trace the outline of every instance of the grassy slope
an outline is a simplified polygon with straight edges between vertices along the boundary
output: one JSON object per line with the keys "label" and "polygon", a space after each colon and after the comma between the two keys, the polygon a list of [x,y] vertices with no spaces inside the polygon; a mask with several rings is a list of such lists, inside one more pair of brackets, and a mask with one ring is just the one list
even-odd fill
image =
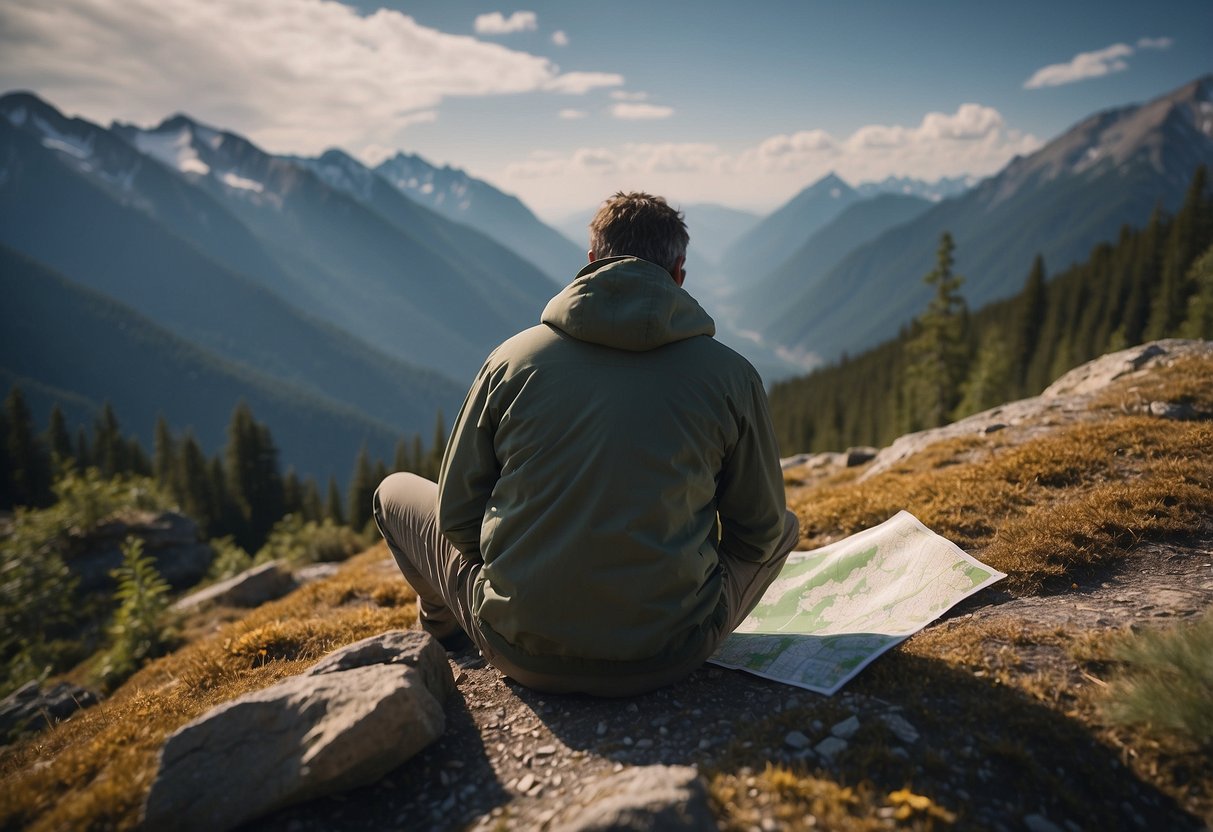
{"label": "grassy slope", "polygon": [[[849,690],[896,704],[927,737],[925,749],[908,759],[892,753],[874,724],[866,724],[832,771],[761,766],[761,749],[778,747],[788,729],[847,715],[839,701],[819,699],[749,725],[706,774],[722,818],[729,828],[747,828],[766,815],[798,829],[814,824],[839,829],[984,825],[956,794],[995,795],[1021,816],[1043,808],[1088,818],[1093,829],[1128,824],[1119,802],[1142,783],[1151,794],[1166,793],[1194,818],[1213,818],[1213,767],[1209,752],[1140,728],[1112,726],[1099,706],[1103,685],[1092,681],[1116,668],[1114,639],[1033,623],[989,620],[977,612],[927,628],[861,674]],[[1123,414],[1120,406],[1127,390],[1114,390],[1096,404],[1100,417],[1091,423],[1061,428],[1016,448],[1000,447],[998,435],[942,444],[865,483],[843,482],[790,490],[791,504],[801,518],[807,547],[867,527],[904,507],[978,557],[1010,573],[1005,589],[1019,597],[1035,596],[1134,557],[1144,543],[1189,538],[1213,516],[1213,422],[1171,423]],[[335,578],[309,586],[223,626],[143,670],[108,701],[0,755],[0,826],[42,829],[89,826],[132,827],[163,737],[209,707],[298,671],[324,652],[367,635],[412,623],[411,595],[396,581],[382,580],[393,569],[381,546],[351,560]],[[1134,386],[1148,400],[1188,401],[1213,413],[1213,360],[1181,361]],[[1065,659],[1024,672],[1023,650],[1053,650]],[[1150,818],[1174,818],[1176,809],[1140,807]]]}

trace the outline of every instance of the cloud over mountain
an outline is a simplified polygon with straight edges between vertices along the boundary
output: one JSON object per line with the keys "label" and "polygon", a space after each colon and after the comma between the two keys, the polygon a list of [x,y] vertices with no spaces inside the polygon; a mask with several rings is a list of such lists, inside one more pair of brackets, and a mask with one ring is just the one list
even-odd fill
{"label": "cloud over mountain", "polygon": [[1132,57],[1138,49],[1168,50],[1174,41],[1168,37],[1149,38],[1144,37],[1137,40],[1136,48],[1124,43],[1116,43],[1099,50],[1077,54],[1068,62],[1049,65],[1037,70],[1024,84],[1024,89],[1035,89],[1069,84],[1084,80],[1101,77],[1128,69],[1127,58]]}
{"label": "cloud over mountain", "polygon": [[[434,118],[433,111],[446,98],[464,96],[492,96],[541,91],[576,94],[624,83],[620,74],[582,71],[563,74],[549,59],[474,38],[440,32],[394,10],[380,9],[364,17],[347,5],[317,0],[260,0],[255,5],[236,0],[63,0],[52,5],[0,3],[0,88],[28,88],[55,99],[67,110],[97,120],[152,121],[188,102],[192,111],[208,121],[229,124],[272,150],[310,153],[337,145],[359,152],[372,144],[397,148],[408,125]],[[534,13],[518,12],[499,22],[504,31],[534,27]]]}

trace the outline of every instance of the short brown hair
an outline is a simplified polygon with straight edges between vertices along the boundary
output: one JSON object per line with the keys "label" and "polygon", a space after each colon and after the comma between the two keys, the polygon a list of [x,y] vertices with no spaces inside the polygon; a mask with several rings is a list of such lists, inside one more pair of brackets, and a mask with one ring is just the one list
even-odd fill
{"label": "short brown hair", "polygon": [[670,206],[664,198],[641,192],[624,193],[620,191],[604,202],[590,223],[590,247],[596,259],[624,255],[637,257],[655,263],[672,273],[677,260],[685,256],[689,238],[683,214]]}

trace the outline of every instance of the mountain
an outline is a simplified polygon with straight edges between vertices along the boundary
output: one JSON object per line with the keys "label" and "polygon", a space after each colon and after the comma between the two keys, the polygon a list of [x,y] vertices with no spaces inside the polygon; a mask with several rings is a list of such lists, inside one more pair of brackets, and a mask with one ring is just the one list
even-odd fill
{"label": "mountain", "polygon": [[397,424],[369,418],[353,407],[322,399],[304,388],[216,357],[105,295],[77,284],[5,246],[0,246],[0,291],[7,300],[0,308],[0,378],[21,385],[36,408],[49,407],[51,397],[78,418],[108,400],[127,427],[139,435],[146,448],[151,446],[154,419],[161,413],[175,429],[191,428],[208,452],[220,448],[234,407],[240,399],[248,403],[259,420],[269,424],[283,461],[306,475],[344,477],[363,443],[374,457],[389,458],[400,431]]}
{"label": "mountain", "polygon": [[259,239],[287,276],[287,285],[271,287],[301,309],[347,331],[356,333],[391,355],[460,378],[470,376],[497,342],[534,323],[553,292],[551,282],[536,268],[478,232],[422,209],[413,215],[425,219],[408,228],[373,210],[343,189],[333,188],[310,169],[288,158],[269,155],[241,136],[202,125],[185,116],[174,116],[151,130],[116,124],[113,131],[152,158],[174,167],[185,179],[220,202]]}
{"label": "mountain", "polygon": [[518,199],[460,170],[448,166],[436,167],[418,156],[398,153],[373,170],[408,197],[453,221],[471,226],[535,265],[559,285],[565,285],[578,270],[584,258],[584,253],[558,232],[541,221]]}
{"label": "mountain", "polygon": [[858,193],[842,179],[831,173],[804,189],[781,207],[763,219],[727,247],[720,260],[723,272],[728,275],[733,291],[745,291],[778,267],[815,232],[860,198]]}
{"label": "mountain", "polygon": [[741,298],[736,315],[738,322],[748,330],[763,331],[789,307],[803,308],[803,300],[846,255],[886,230],[916,218],[931,207],[931,202],[921,197],[891,193],[882,193],[853,203],[831,221],[817,231],[783,263]]}
{"label": "mountain", "polygon": [[1095,244],[1115,238],[1123,225],[1142,226],[1156,207],[1175,211],[1198,165],[1213,166],[1213,76],[1206,76],[1145,104],[1114,109],[1091,116],[1028,157],[1016,157],[1002,171],[961,196],[942,201],[916,219],[893,228],[849,254],[763,334],[766,339],[790,351],[831,360],[886,340],[926,306],[930,293],[921,278],[932,269],[941,233],[949,230],[956,243],[956,272],[966,278],[962,290],[971,308],[1017,292],[1023,283],[1035,254],[1041,253],[1050,269],[1059,270],[1086,257]]}
{"label": "mountain", "polygon": [[691,237],[691,248],[712,263],[718,263],[726,251],[737,239],[757,225],[761,218],[754,213],[711,203],[693,203],[682,207]]}
{"label": "mountain", "polygon": [[258,277],[281,288],[289,279],[255,238],[220,202],[102,128],[79,119],[68,119],[33,96],[13,95],[0,101],[0,241],[84,286],[96,290],[220,358],[269,375],[335,403],[351,406],[405,433],[430,431],[437,409],[453,412],[463,385],[390,356],[337,327],[306,314],[236,268],[260,262],[268,264]]}
{"label": "mountain", "polygon": [[934,202],[961,195],[976,185],[979,179],[969,174],[955,177],[943,177],[933,182],[907,177],[890,176],[878,182],[861,183],[854,188],[863,198],[888,193],[914,196]]}

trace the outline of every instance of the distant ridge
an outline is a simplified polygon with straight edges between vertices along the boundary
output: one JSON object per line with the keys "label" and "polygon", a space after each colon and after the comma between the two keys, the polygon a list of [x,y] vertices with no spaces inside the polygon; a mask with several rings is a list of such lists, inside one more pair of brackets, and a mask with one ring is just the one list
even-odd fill
{"label": "distant ridge", "polygon": [[1115,238],[1122,225],[1142,226],[1156,207],[1175,211],[1197,166],[1213,164],[1213,76],[1205,76],[1145,104],[1111,110],[1088,117],[1029,157],[1017,157],[1000,172],[959,197],[944,200],[914,220],[892,228],[852,252],[795,305],[789,305],[763,334],[770,344],[829,361],[886,340],[924,307],[930,294],[921,279],[931,268],[941,232],[950,230],[956,242],[956,272],[966,278],[962,291],[972,308],[1012,294],[1022,286],[1034,256],[1040,252],[1052,272],[1085,258],[1094,244]]}

